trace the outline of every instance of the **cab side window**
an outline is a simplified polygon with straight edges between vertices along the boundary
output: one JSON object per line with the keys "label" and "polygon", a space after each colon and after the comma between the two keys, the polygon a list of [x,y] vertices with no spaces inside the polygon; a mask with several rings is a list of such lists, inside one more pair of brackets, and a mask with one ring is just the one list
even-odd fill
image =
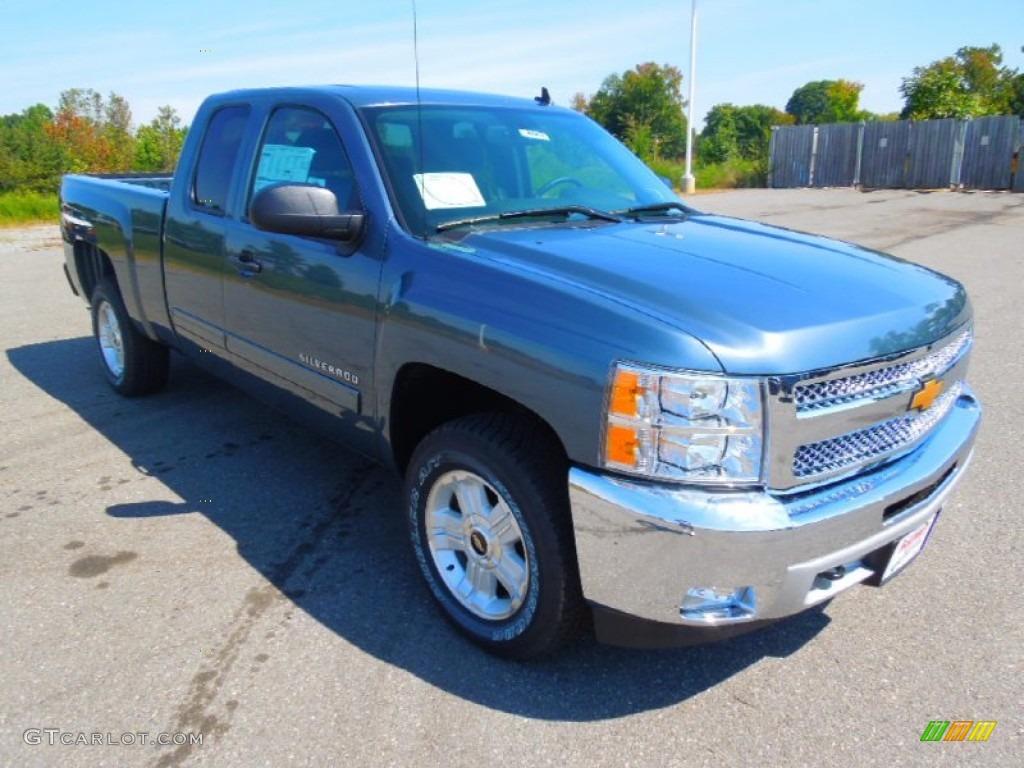
{"label": "cab side window", "polygon": [[327,188],[335,194],[340,210],[353,210],[359,207],[352,169],[339,137],[330,122],[321,114],[313,110],[294,107],[276,109],[268,122],[258,153],[259,160],[250,192],[250,198],[266,186],[283,182],[315,185]]}
{"label": "cab side window", "polygon": [[193,187],[193,205],[213,213],[221,214],[226,210],[229,187],[237,166],[240,145],[249,115],[249,106],[229,106],[218,110],[211,118],[199,152]]}

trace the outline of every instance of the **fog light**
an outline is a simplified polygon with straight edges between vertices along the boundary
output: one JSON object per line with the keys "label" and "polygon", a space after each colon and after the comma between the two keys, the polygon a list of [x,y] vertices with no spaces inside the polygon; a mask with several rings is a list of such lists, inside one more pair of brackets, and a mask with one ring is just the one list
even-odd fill
{"label": "fog light", "polygon": [[681,606],[681,615],[683,619],[711,623],[720,623],[753,619],[755,612],[755,596],[753,587],[748,586],[739,588],[696,587],[688,590]]}

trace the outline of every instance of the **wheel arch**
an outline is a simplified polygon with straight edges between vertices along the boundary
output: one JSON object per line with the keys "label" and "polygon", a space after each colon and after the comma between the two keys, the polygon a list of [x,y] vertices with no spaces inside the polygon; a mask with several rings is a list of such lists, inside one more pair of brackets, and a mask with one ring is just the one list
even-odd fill
{"label": "wheel arch", "polygon": [[407,363],[398,371],[392,387],[388,420],[391,458],[399,472],[404,474],[412,455],[420,441],[433,430],[445,423],[465,416],[488,412],[509,413],[531,421],[539,426],[561,458],[568,464],[567,452],[564,444],[553,427],[535,411],[502,393],[452,372],[425,363]]}
{"label": "wheel arch", "polygon": [[94,244],[79,241],[74,244],[74,261],[79,284],[87,302],[91,303],[92,295],[97,284],[103,279],[109,277],[118,285],[117,276],[110,258],[106,253]]}

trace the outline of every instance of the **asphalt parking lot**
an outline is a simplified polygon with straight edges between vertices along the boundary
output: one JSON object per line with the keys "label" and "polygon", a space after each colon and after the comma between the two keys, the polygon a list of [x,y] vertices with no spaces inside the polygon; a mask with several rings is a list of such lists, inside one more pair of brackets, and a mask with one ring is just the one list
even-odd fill
{"label": "asphalt parking lot", "polygon": [[[57,228],[0,231],[0,630],[0,763],[12,766],[496,765],[501,766],[850,765],[1020,765],[1024,747],[1024,609],[1019,583],[1024,571],[1022,511],[1012,491],[1024,461],[1024,410],[1018,387],[1024,379],[1024,194],[759,190],[698,196],[697,207],[860,242],[946,272],[966,283],[976,306],[976,338],[971,379],[987,410],[973,465],[918,562],[884,589],[856,588],[822,610],[716,646],[642,653],[599,646],[590,637],[554,659],[526,665],[498,661],[460,639],[432,606],[407,550],[395,478],[176,358],[168,390],[151,398],[125,401],[108,390],[95,357],[87,312],[65,283]],[[997,721],[986,743],[921,743],[920,736],[931,720]],[[174,743],[177,734],[202,734],[202,744]]]}

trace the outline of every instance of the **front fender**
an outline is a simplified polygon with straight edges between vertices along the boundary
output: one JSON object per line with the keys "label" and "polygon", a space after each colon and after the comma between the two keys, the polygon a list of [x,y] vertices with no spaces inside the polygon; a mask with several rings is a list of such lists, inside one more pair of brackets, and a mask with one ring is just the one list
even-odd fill
{"label": "front fender", "polygon": [[699,341],[625,305],[551,277],[523,272],[462,246],[425,243],[397,233],[391,239],[395,245],[386,262],[382,285],[382,310],[376,350],[377,414],[390,413],[390,393],[399,370],[408,363],[422,363],[453,373],[502,394],[540,416],[558,435],[572,461],[593,465],[598,464],[607,382],[611,365],[619,359],[720,372],[717,361]]}

